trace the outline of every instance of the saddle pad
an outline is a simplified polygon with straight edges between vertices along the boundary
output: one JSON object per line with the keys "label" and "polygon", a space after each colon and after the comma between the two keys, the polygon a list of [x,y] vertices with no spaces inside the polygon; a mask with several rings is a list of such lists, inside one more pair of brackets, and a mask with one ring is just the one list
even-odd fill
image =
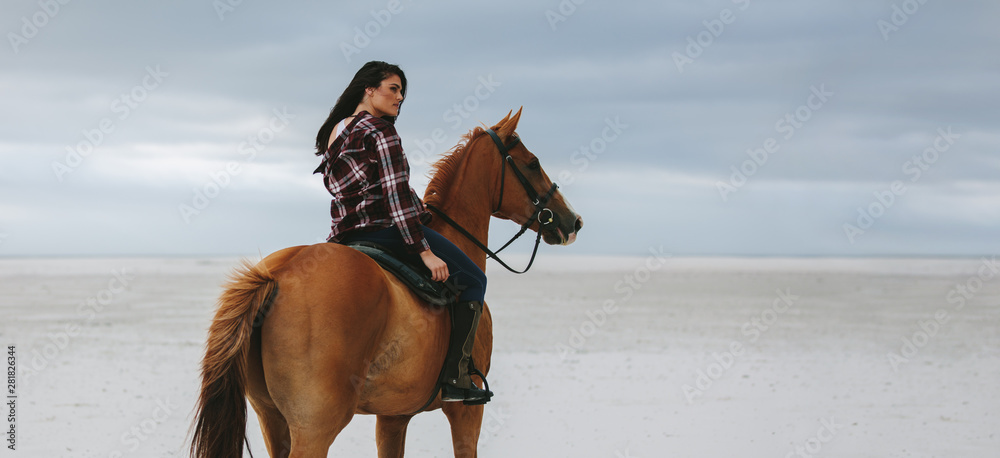
{"label": "saddle pad", "polygon": [[463,287],[459,286],[451,279],[444,282],[436,282],[430,279],[428,270],[419,271],[409,264],[400,260],[386,248],[375,243],[364,241],[358,241],[344,244],[367,255],[383,268],[394,275],[410,288],[422,299],[435,306],[443,306],[455,302]]}

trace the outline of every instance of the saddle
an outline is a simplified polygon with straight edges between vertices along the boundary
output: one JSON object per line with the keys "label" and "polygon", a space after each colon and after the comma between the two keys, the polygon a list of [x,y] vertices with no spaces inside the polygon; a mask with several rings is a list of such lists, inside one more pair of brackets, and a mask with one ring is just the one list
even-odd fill
{"label": "saddle", "polygon": [[444,306],[455,302],[457,297],[465,287],[457,284],[452,278],[442,282],[436,282],[431,279],[430,271],[415,258],[405,261],[406,257],[402,256],[383,246],[372,242],[364,241],[354,241],[343,244],[363,253],[371,258],[384,269],[394,275],[422,299],[435,306]]}

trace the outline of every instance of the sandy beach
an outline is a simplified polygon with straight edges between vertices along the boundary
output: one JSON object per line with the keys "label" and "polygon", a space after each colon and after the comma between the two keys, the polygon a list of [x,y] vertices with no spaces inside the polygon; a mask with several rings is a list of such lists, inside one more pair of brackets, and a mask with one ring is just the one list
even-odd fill
{"label": "sandy beach", "polygon": [[[791,457],[1000,457],[1000,264],[996,259],[676,258],[654,248],[646,257],[621,258],[542,256],[529,274],[517,277],[491,266],[487,299],[495,320],[495,349],[490,382],[497,396],[487,407],[480,447],[482,457]],[[5,455],[29,457],[186,457],[186,440],[198,387],[198,368],[207,328],[220,287],[237,258],[110,258],[106,259],[0,259],[1,345],[16,347],[16,452]],[[447,421],[438,411],[414,418],[407,439],[408,456],[452,456]],[[332,446],[330,456],[375,456],[374,417],[357,416]],[[254,456],[267,456],[252,413],[247,425]]]}

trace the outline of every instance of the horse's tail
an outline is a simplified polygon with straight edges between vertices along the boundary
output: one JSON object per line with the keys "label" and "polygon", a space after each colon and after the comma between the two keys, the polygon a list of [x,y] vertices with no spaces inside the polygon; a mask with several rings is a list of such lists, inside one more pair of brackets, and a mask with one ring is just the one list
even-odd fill
{"label": "horse's tail", "polygon": [[278,286],[271,273],[263,262],[254,265],[245,260],[242,266],[236,269],[219,300],[219,306],[209,330],[206,353],[202,363],[202,383],[201,392],[195,412],[195,421],[190,453],[192,458],[238,458],[242,456],[246,435],[247,410],[246,399],[247,358],[252,334],[256,325],[255,320],[265,307],[269,307]]}

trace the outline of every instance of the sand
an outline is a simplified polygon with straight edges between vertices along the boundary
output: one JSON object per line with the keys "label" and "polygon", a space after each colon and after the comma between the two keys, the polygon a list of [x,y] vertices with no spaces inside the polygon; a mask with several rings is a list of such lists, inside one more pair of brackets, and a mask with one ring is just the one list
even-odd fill
{"label": "sand", "polygon": [[[515,276],[491,267],[487,300],[494,315],[496,344],[490,381],[497,397],[487,407],[480,447],[482,457],[723,457],[997,457],[1000,453],[1000,266],[993,259],[768,259],[674,258],[654,248],[648,257],[622,258],[543,256],[529,275]],[[236,258],[114,258],[110,259],[0,259],[0,345],[16,345],[18,370],[15,457],[184,457],[207,325],[221,284]],[[406,445],[409,456],[451,456],[450,436],[444,415],[431,411],[412,421]],[[375,456],[373,416],[356,416],[331,448],[330,456]],[[247,426],[255,456],[267,456],[253,414]]]}

